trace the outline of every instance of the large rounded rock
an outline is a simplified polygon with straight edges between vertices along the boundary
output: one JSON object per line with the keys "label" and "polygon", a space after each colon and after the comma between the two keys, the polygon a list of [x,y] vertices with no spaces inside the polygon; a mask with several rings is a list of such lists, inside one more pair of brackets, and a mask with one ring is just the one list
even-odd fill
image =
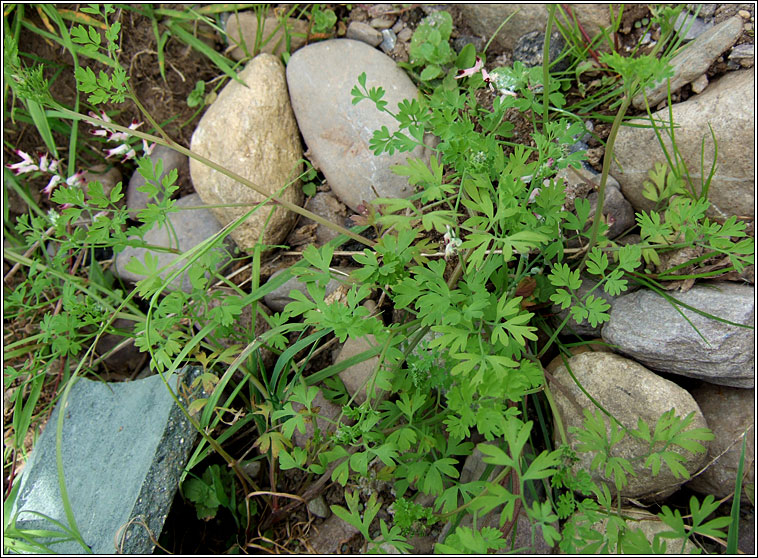
{"label": "large rounded rock", "polygon": [[[706,421],[696,403],[689,393],[675,384],[658,376],[638,363],[615,354],[602,352],[586,352],[569,358],[568,365],[576,378],[586,391],[627,429],[637,429],[638,419],[643,419],[653,429],[662,414],[674,408],[677,416],[683,417],[694,411],[695,419],[688,429],[707,427]],[[676,478],[664,464],[656,477],[648,467],[644,467],[644,457],[648,451],[648,444],[627,434],[612,450],[612,456],[625,458],[631,462],[635,476],[627,476],[629,483],[620,491],[623,498],[660,498],[672,493],[687,479]],[[596,412],[596,407],[573,380],[564,364],[555,369],[552,389],[556,404],[567,433],[569,443],[576,451],[580,442],[572,432],[572,427],[582,428],[584,408]],[[684,456],[683,465],[691,475],[705,462],[705,453],[694,454],[677,446],[671,446],[670,450]],[[578,466],[588,472],[597,452],[580,452]],[[611,489],[614,485],[613,480],[605,476],[603,467],[590,472],[596,482],[606,482]],[[609,418],[602,414],[609,432]]]}
{"label": "large rounded rock", "polygon": [[[248,87],[234,81],[228,83],[204,115],[193,135],[191,147],[193,151],[246,178],[271,195],[277,195],[282,199],[298,205],[303,198],[298,178],[301,171],[302,150],[296,123],[289,101],[283,65],[274,55],[262,54],[251,61],[238,76]],[[191,177],[196,190],[207,205],[248,203],[245,207],[218,207],[211,209],[224,226],[243,215],[255,205],[264,201],[266,197],[192,158],[190,162]],[[275,244],[284,239],[295,221],[295,216],[282,207],[276,207],[270,220],[271,206],[264,206],[253,213],[230,235],[242,250],[250,251],[261,238],[268,244]]]}
{"label": "large rounded rock", "polygon": [[[462,3],[459,8],[465,21],[477,35],[490,39],[505,20],[508,20],[493,39],[493,45],[498,48],[513,50],[520,36],[531,31],[545,31],[548,15],[545,4],[514,4],[496,3],[490,4]],[[583,27],[591,37],[595,36],[604,28],[610,26],[610,17],[609,4],[569,4],[574,14]],[[556,16],[565,26],[567,23],[560,13],[560,10],[556,10]],[[599,47],[603,47],[608,44],[602,41]]]}
{"label": "large rounded rock", "polygon": [[[754,109],[755,105],[754,69],[727,73],[713,83],[702,93],[672,107],[676,144],[689,171],[696,192],[700,193],[701,181],[708,176],[713,162],[714,146],[709,127],[713,130],[718,148],[717,168],[710,185],[708,198],[711,203],[707,215],[722,219],[730,215],[754,217],[755,187]],[[621,185],[623,193],[636,210],[652,210],[655,204],[642,196],[644,182],[657,162],[668,164],[648,119],[636,119],[620,129],[615,144],[611,172]],[[657,127],[664,127],[662,138],[668,152],[673,153],[671,140],[666,136],[664,123],[669,121],[668,107],[653,114]],[[704,139],[704,166],[705,178],[701,174],[701,143]],[[635,124],[649,127],[630,127]]]}
{"label": "large rounded rock", "polygon": [[[147,244],[159,247],[176,249],[180,252],[186,252],[221,231],[222,227],[209,210],[202,208],[202,201],[197,194],[192,194],[176,201],[175,206],[179,211],[167,214],[170,226],[155,224],[144,236],[144,240]],[[164,280],[177,269],[186,265],[187,261],[183,259],[173,263],[179,256],[173,252],[128,246],[115,256],[113,268],[114,274],[124,280],[135,282],[145,279],[146,275],[126,269],[133,257],[143,263],[148,252],[157,260],[157,269],[166,268],[159,274]],[[182,290],[188,293],[192,292],[192,284],[188,272],[186,271],[174,279],[168,286],[168,290]],[[217,271],[221,271],[231,260],[229,247],[233,243],[224,241],[212,248],[220,254]]]}
{"label": "large rounded rock", "polygon": [[382,87],[386,92],[384,98],[390,111],[396,112],[398,103],[405,99],[417,98],[417,90],[409,78],[389,57],[365,43],[348,39],[334,39],[307,46],[292,55],[287,67],[287,78],[293,110],[313,163],[324,173],[334,194],[355,212],[364,203],[379,197],[394,198],[411,196],[413,190],[406,177],[396,175],[391,171],[392,166],[405,163],[408,157],[424,158],[428,161],[428,150],[420,146],[408,153],[383,154],[376,157],[368,146],[374,132],[385,126],[393,133],[399,127],[394,118],[376,108],[373,102],[365,100],[353,106],[351,91],[358,83],[358,76],[365,71],[367,88]]}
{"label": "large rounded rock", "polygon": [[741,453],[743,433],[747,439],[743,477],[743,498],[751,494],[755,481],[755,437],[754,433],[755,415],[754,408],[755,394],[754,390],[731,388],[705,383],[691,392],[716,437],[710,444],[707,459],[708,467],[699,475],[690,481],[687,486],[703,494],[712,494],[717,498],[724,498],[735,490],[738,469]]}
{"label": "large rounded rock", "polygon": [[[684,308],[676,308],[660,295],[648,290],[641,290],[616,298],[610,312],[610,320],[603,326],[602,337],[608,343],[616,346],[618,351],[657,371],[677,374],[727,386],[749,388],[754,387],[754,330],[721,322]],[[753,326],[755,302],[754,287],[724,282],[711,285],[697,285],[685,293],[676,293],[676,299],[689,306],[726,320],[747,326]]]}

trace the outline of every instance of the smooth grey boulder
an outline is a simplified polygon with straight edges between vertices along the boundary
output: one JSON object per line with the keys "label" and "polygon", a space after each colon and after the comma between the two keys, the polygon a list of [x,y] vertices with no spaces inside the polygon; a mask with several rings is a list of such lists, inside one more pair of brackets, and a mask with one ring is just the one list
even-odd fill
{"label": "smooth grey boulder", "polygon": [[[299,178],[302,168],[302,146],[288,97],[284,68],[278,58],[270,54],[261,54],[248,63],[238,76],[247,86],[232,80],[228,83],[205,113],[192,136],[191,146],[192,150],[257,185],[265,195],[193,159],[190,162],[190,173],[196,191],[207,205],[246,204],[233,207],[215,207],[210,209],[223,226],[241,217],[272,195],[292,204],[301,204],[302,192]],[[284,239],[295,222],[296,215],[283,207],[269,204],[259,208],[249,216],[231,233],[231,237],[243,251],[251,251],[260,240],[269,245],[276,245]]]}
{"label": "smooth grey boulder", "polygon": [[[687,430],[707,427],[706,421],[692,396],[674,383],[662,378],[636,362],[615,354],[604,352],[586,352],[571,357],[567,362],[577,380],[589,394],[623,426],[630,430],[638,428],[638,419],[643,419],[652,430],[663,413],[675,409],[676,415],[683,418],[692,412],[696,413],[694,420]],[[612,455],[629,460],[636,476],[627,475],[628,484],[619,492],[623,498],[661,499],[675,492],[687,479],[675,477],[664,464],[656,477],[640,458],[648,453],[648,444],[627,434],[612,450]],[[584,420],[583,409],[600,412],[609,432],[610,419],[597,409],[572,378],[565,365],[561,364],[553,373],[553,394],[571,446],[575,451],[581,443],[571,428],[581,428]],[[615,494],[614,479],[605,476],[604,468],[591,470],[591,464],[597,452],[578,452],[579,461],[576,466],[590,472],[595,482],[606,482]],[[684,458],[682,464],[690,474],[696,472],[705,461],[705,453],[692,453],[675,445],[670,448]]]}
{"label": "smooth grey boulder", "polygon": [[[162,145],[156,145],[149,157],[154,166],[160,159],[163,171],[158,178],[158,200],[164,199],[164,191],[162,187],[161,180],[176,168],[179,174],[189,172],[188,167],[189,164],[188,157],[174,150]],[[147,204],[151,200],[146,193],[137,189],[145,185],[146,181],[144,177],[136,170],[130,179],[126,194],[126,199],[127,207],[133,211],[145,209]]]}
{"label": "smooth grey boulder", "polygon": [[[222,228],[212,213],[206,209],[185,209],[185,208],[202,206],[203,202],[198,194],[192,194],[176,201],[175,206],[180,211],[168,214],[168,219],[173,229],[173,233],[167,225],[156,225],[144,235],[145,242],[152,245],[176,249],[184,253],[219,232]],[[115,274],[123,280],[135,282],[145,279],[145,276],[126,269],[133,257],[143,263],[147,252],[158,259],[158,269],[169,266],[159,274],[164,280],[178,268],[186,265],[186,259],[180,260],[173,264],[180,256],[170,252],[128,246],[115,256],[113,269]],[[171,290],[183,290],[188,293],[192,291],[192,285],[188,274],[186,271],[172,280],[168,287]],[[231,260],[228,242],[216,244],[214,250],[220,252],[219,271]],[[174,237],[175,232],[178,245]]]}
{"label": "smooth grey boulder", "polygon": [[[80,378],[71,389],[64,417],[61,450],[66,489],[80,533],[94,554],[150,554],[155,546],[144,526],[131,522],[141,518],[155,538],[159,537],[197,433],[176,404],[160,376],[155,375],[145,379],[121,383],[107,383]],[[11,513],[21,512],[15,526],[26,529],[60,529],[30,512],[37,511],[68,525],[62,502],[56,465],[56,433],[58,416],[61,411],[60,402],[53,412],[24,469],[19,492]],[[56,553],[82,555],[83,550],[79,542],[67,541],[48,544]],[[169,378],[169,385],[176,392],[179,379],[187,387],[199,370],[188,367]],[[185,407],[188,402],[179,391],[180,399]]]}
{"label": "smooth grey boulder", "polygon": [[[754,387],[755,340],[753,327],[754,321],[755,297],[753,286],[723,282],[697,285],[685,293],[672,293],[676,299],[687,305],[723,319],[749,327],[739,327],[708,318],[685,308],[679,308],[686,318],[660,295],[648,290],[642,290],[617,298],[611,309],[609,321],[602,328],[602,339],[615,347],[617,351],[634,359],[654,370],[682,375],[721,385],[746,388]],[[694,327],[703,335],[702,339]]]}
{"label": "smooth grey boulder", "polygon": [[334,194],[344,203],[358,213],[360,205],[371,201],[377,197],[396,198],[411,196],[413,190],[406,178],[392,173],[391,166],[405,163],[408,157],[428,159],[430,150],[420,146],[409,152],[375,156],[369,145],[375,131],[385,126],[392,132],[398,129],[397,121],[387,114],[378,110],[372,101],[365,100],[353,105],[351,90],[358,85],[358,76],[365,72],[367,88],[382,87],[386,92],[384,100],[388,102],[387,108],[395,112],[400,101],[416,98],[418,92],[411,80],[388,56],[364,43],[348,39],[332,39],[307,46],[293,54],[287,66],[287,78],[292,106],[301,132],[309,150],[308,154],[311,160],[325,175]]}
{"label": "smooth grey boulder", "polygon": [[[701,76],[720,55],[732,46],[741,34],[743,22],[741,17],[735,16],[698,35],[694,41],[685,47],[683,51],[672,58],[670,64],[674,71],[674,75],[670,78],[670,88],[672,93]],[[668,80],[662,80],[644,92],[650,107],[654,107],[667,97],[668,85]],[[641,92],[633,98],[633,105],[639,109],[645,109],[645,95]]]}
{"label": "smooth grey boulder", "polygon": [[734,492],[742,446],[743,433],[747,440],[743,473],[743,499],[752,494],[755,481],[755,409],[755,390],[732,388],[704,383],[690,392],[701,409],[715,437],[709,444],[706,470],[691,480],[687,486],[702,494],[712,494],[717,498],[723,498]]}
{"label": "smooth grey boulder", "polygon": [[[709,127],[713,130],[718,146],[717,168],[710,185],[708,196],[711,206],[707,212],[707,216],[722,220],[731,215],[755,217],[755,131],[754,116],[755,110],[754,69],[727,73],[711,83],[704,92],[672,107],[676,144],[688,168],[695,192],[700,193],[701,181],[708,177],[713,162],[714,146]],[[643,184],[656,163],[668,164],[648,119],[634,119],[620,129],[615,144],[611,172],[621,185],[622,192],[636,210],[652,211],[655,204],[642,196]],[[668,107],[652,115],[659,129],[664,126],[663,142],[668,152],[672,154],[671,140],[666,136],[664,124],[669,120]],[[704,178],[701,174],[701,147],[704,139]],[[630,127],[640,124],[647,127]]]}

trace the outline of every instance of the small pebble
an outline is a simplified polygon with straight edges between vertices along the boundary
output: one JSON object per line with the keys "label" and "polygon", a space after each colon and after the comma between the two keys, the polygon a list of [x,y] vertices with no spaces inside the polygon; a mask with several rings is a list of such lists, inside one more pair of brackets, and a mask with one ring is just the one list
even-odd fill
{"label": "small pebble", "polygon": [[739,10],[738,13],[739,16],[746,20],[750,20],[751,15],[750,14],[747,10]]}
{"label": "small pebble", "polygon": [[395,46],[397,41],[397,37],[394,32],[389,29],[383,29],[381,33],[383,37],[380,47],[385,53],[389,53],[393,50]]}
{"label": "small pebble", "polygon": [[375,47],[382,43],[383,37],[381,33],[372,27],[364,23],[352,21],[346,31],[346,38],[361,41]]}
{"label": "small pebble", "polygon": [[371,27],[381,30],[391,28],[394,24],[397,18],[390,16],[384,16],[382,17],[373,18],[370,22]]}
{"label": "small pebble", "polygon": [[409,42],[412,38],[413,33],[411,29],[409,28],[405,28],[397,34],[397,39],[402,42]]}
{"label": "small pebble", "polygon": [[702,93],[708,85],[708,80],[707,75],[703,74],[691,83],[692,91],[697,94]]}
{"label": "small pebble", "polygon": [[314,515],[321,518],[327,518],[331,515],[331,511],[327,505],[323,495],[319,495],[319,496],[308,502],[307,506],[309,511]]}
{"label": "small pebble", "polygon": [[391,27],[392,31],[398,34],[405,28],[405,24],[402,20],[398,19],[396,23]]}

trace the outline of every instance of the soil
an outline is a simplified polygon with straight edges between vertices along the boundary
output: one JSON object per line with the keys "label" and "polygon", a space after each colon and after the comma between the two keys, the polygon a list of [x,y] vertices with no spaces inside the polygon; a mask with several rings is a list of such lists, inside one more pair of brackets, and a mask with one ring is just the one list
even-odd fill
{"label": "soil", "polygon": [[[200,80],[221,87],[227,79],[209,59],[171,36],[165,44],[165,79],[160,70],[156,39],[150,19],[141,13],[139,5],[117,8],[123,30],[119,59],[127,69],[130,82],[144,106],[170,137],[185,147],[189,147],[192,134],[206,107],[188,107],[187,98]],[[307,513],[303,506],[262,534],[253,526],[243,541],[230,513],[222,508],[215,519],[206,522],[197,518],[194,506],[178,495],[166,522],[160,542],[165,549],[173,553],[225,553],[237,545],[247,552],[303,552],[309,548],[308,540],[323,521]],[[72,59],[66,50],[25,29],[20,39],[19,52],[29,54],[24,63],[30,64],[34,59],[45,61],[45,77],[50,80],[50,92],[55,100],[72,108],[76,95]],[[17,160],[10,146],[31,154],[45,152],[46,148],[33,124],[13,119],[13,108],[21,105],[9,95],[4,108],[5,160]],[[103,145],[90,136],[86,124],[80,127],[80,140],[89,146],[80,152],[82,167],[87,168],[103,163],[120,166],[125,183],[135,168],[131,162],[121,165],[103,157]],[[386,10],[386,6],[355,5],[351,11],[344,5],[326,5],[336,11],[342,32],[350,21],[365,21]],[[623,15],[620,37],[621,46],[635,44],[641,34],[632,24],[649,13],[647,5],[635,5]],[[118,122],[143,121],[144,117],[134,103],[128,101],[120,105],[107,104],[98,106]],[[281,472],[275,490],[284,493],[301,493],[308,479],[295,472]],[[6,344],[29,335],[30,322],[4,323],[4,339]],[[412,28],[426,15],[418,5],[403,5],[396,15]],[[220,52],[225,48],[222,38],[208,25],[193,30],[205,43]],[[277,256],[262,263],[262,281],[280,268],[295,262],[297,257]],[[527,117],[514,111],[509,116],[521,138],[530,138],[532,123]],[[328,483],[323,490],[327,503],[344,505],[344,489],[336,483]],[[610,130],[610,123],[597,121],[589,147],[600,149]],[[454,36],[474,35],[464,24],[456,5],[447,5],[455,24]],[[48,179],[42,178],[32,183],[32,194],[44,211],[54,206],[40,193]],[[753,10],[752,5],[723,5],[717,12],[716,21],[721,21],[743,9]],[[32,5],[26,5],[25,11],[29,24],[44,30],[47,24]],[[68,158],[69,137],[59,132],[53,132],[61,160]],[[237,262],[231,271],[242,270],[234,279],[236,283],[249,280],[250,272],[244,269],[249,262],[243,259]],[[317,370],[331,363],[331,351],[325,351],[310,363],[311,369]],[[184,175],[176,198],[194,192],[189,177]],[[492,50],[487,53],[489,60],[509,60],[510,53]],[[397,60],[407,60],[407,48],[401,44],[391,55]],[[727,65],[722,60],[709,70],[710,78],[724,72]],[[362,553],[360,542],[352,541],[351,546],[341,550]],[[493,100],[487,91],[482,91],[480,102],[485,106]],[[565,93],[569,100],[577,98],[582,94],[575,88]],[[386,501],[392,500],[385,487],[375,487]],[[16,201],[11,213],[12,217],[26,209]],[[267,471],[259,480],[262,486],[270,487]],[[95,73],[104,68],[100,63],[88,61]],[[588,89],[593,87],[592,75],[582,77]],[[686,87],[680,92],[679,100],[685,100],[691,91]],[[160,6],[184,11],[186,4]],[[747,32],[737,43],[752,41],[752,35]],[[613,115],[611,109],[600,107],[597,112]],[[81,98],[81,106],[85,111],[93,109]],[[141,130],[154,133],[147,124]],[[344,250],[363,249],[346,245]],[[43,397],[43,402],[49,402],[52,397]],[[13,282],[5,286],[13,289]],[[253,521],[264,519],[258,515]]]}

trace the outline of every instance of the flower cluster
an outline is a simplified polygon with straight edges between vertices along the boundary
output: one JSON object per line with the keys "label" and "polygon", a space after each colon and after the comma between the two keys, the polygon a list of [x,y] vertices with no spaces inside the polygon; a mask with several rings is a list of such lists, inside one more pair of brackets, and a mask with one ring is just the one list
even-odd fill
{"label": "flower cluster", "polygon": [[54,188],[63,181],[70,186],[81,186],[83,182],[83,172],[78,172],[64,180],[58,172],[60,165],[59,161],[50,157],[46,154],[39,156],[39,161],[35,162],[30,155],[18,149],[14,152],[23,160],[17,163],[5,165],[17,175],[38,171],[52,176],[43,191],[49,198]]}
{"label": "flower cluster", "polygon": [[457,253],[458,248],[462,245],[462,239],[455,237],[455,232],[451,229],[449,225],[446,225],[447,231],[443,236],[444,253],[444,257],[446,260]]}
{"label": "flower cluster", "polygon": [[[495,87],[493,84],[500,75],[491,74],[484,68],[482,59],[477,56],[475,64],[470,68],[458,70],[457,74],[453,79],[460,79],[464,77],[469,77],[480,72],[485,83],[487,84],[490,91],[495,92]],[[518,95],[509,88],[500,87],[499,80],[496,84],[498,85],[498,90],[501,94],[515,97]]]}
{"label": "flower cluster", "polygon": [[[120,142],[120,145],[110,149],[105,150],[106,154],[106,159],[116,155],[123,155],[122,163],[135,157],[136,153],[135,149],[127,143],[129,134],[125,132],[117,132],[106,126],[100,126],[90,132],[93,136],[106,137],[108,142]],[[156,143],[149,144],[143,138],[142,142],[144,155],[150,155]],[[98,116],[104,121],[108,123],[113,123],[106,113],[103,110],[100,115],[90,112],[90,116],[97,118]],[[137,130],[143,123],[134,119],[128,128],[131,130]]]}

